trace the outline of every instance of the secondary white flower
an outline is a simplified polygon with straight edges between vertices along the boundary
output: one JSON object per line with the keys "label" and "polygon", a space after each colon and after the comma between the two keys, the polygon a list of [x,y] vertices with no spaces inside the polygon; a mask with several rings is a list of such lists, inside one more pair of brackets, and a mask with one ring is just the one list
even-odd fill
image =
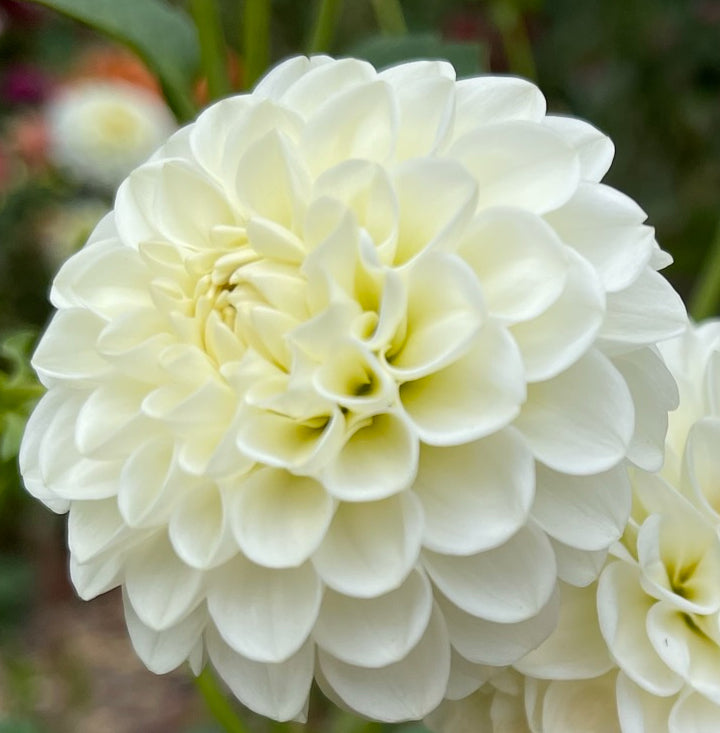
{"label": "secondary white flower", "polygon": [[720,729],[720,553],[720,504],[718,500],[720,417],[717,388],[720,383],[720,322],[709,322],[662,347],[669,365],[677,379],[681,397],[679,409],[673,414],[668,437],[668,462],[658,477],[638,472],[633,479],[635,502],[618,560],[609,564],[599,580],[598,603],[602,632],[623,674],[618,686],[618,705],[624,731],[647,730],[675,733],[702,733]]}
{"label": "secondary white flower", "polygon": [[280,719],[302,716],[313,674],[331,698],[381,721],[420,718],[437,705],[464,664],[505,666],[516,661],[550,634],[557,617],[557,577],[581,586],[595,579],[610,544],[620,536],[631,505],[626,463],[659,468],[668,409],[675,405],[675,387],[653,344],[681,330],[686,320],[680,299],[655,269],[667,263],[636,204],[599,181],[612,159],[612,143],[585,122],[546,116],[544,98],[532,84],[515,78],[484,77],[457,82],[449,63],[409,62],[378,74],[367,62],[294,58],[271,71],[252,94],[219,101],[123,182],[111,214],[57,276],[51,297],[58,310],[39,346],[33,362],[48,390],[28,425],[20,461],[28,489],[57,511],[68,511],[73,583],[84,598],[122,584],[132,642],[149,668],[163,672],[189,658],[196,670],[207,656],[238,697],[256,711]]}
{"label": "secondary white flower", "polygon": [[123,82],[87,81],[64,88],[50,103],[47,112],[50,155],[54,162],[83,183],[103,189],[113,191],[132,170],[143,162],[162,144],[175,128],[173,117],[161,98],[143,89]]}

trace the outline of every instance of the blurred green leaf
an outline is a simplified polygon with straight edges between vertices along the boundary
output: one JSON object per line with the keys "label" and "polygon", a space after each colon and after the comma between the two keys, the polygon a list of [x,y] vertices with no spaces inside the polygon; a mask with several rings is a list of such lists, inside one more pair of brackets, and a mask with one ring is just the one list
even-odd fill
{"label": "blurred green leaf", "polygon": [[30,0],[36,3],[46,6],[85,24],[132,48],[158,77],[168,102],[180,120],[193,116],[195,110],[190,98],[189,91],[199,67],[199,48],[196,30],[189,16],[183,10],[171,6],[162,0]]}
{"label": "blurred green leaf", "polygon": [[15,718],[8,718],[10,719],[0,720],[0,733],[43,733],[42,729],[36,726],[33,722],[26,720]]}
{"label": "blurred green leaf", "polygon": [[429,33],[421,34],[412,34],[400,37],[374,36],[361,42],[350,49],[348,54],[369,60],[376,68],[382,68],[405,61],[421,59],[444,59],[453,64],[459,77],[471,76],[483,71],[484,48],[480,43],[453,42],[445,41],[438,34]]}

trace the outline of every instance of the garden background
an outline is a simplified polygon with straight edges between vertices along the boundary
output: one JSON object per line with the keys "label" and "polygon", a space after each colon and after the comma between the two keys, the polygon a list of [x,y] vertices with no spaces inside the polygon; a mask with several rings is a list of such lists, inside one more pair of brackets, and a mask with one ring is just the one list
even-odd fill
{"label": "garden background", "polygon": [[[152,7],[167,12],[167,38],[160,26],[153,28],[158,45],[148,56],[142,42],[133,46],[150,61],[151,72],[139,57],[98,31],[36,3],[0,0],[0,595],[0,733],[133,733],[210,733],[217,731],[194,684],[183,671],[158,679],[135,658],[126,636],[116,592],[86,604],[75,598],[67,577],[63,521],[22,494],[15,459],[24,421],[40,391],[28,364],[28,355],[50,312],[47,295],[51,278],[64,258],[81,245],[96,221],[113,205],[111,192],[59,166],[53,158],[46,110],[59,91],[91,80],[134,84],[167,101],[182,123],[218,93],[247,89],[268,63],[313,49],[367,58],[379,66],[409,58],[448,57],[462,76],[483,72],[520,74],[538,82],[553,113],[568,112],[591,122],[614,139],[617,157],[605,181],[628,194],[646,210],[660,243],[676,260],[666,274],[699,316],[711,316],[714,297],[702,284],[706,274],[720,265],[720,49],[720,2],[713,0],[410,0],[401,3],[402,15],[393,14],[394,0],[355,0],[322,4],[334,10],[325,24],[317,24],[320,2],[275,0],[271,4],[237,0],[172,2],[153,0],[117,3],[129,10]],[[336,710],[316,695],[308,729],[325,733],[375,733],[391,727],[361,721]],[[194,53],[194,22],[202,33],[220,25],[228,50],[223,66]],[[254,22],[269,26],[269,44],[242,23],[252,5],[260,10]],[[302,730],[302,726],[278,726],[247,714],[250,727],[256,731]],[[179,82],[163,76],[177,53],[184,57]],[[93,2],[49,2],[45,5],[93,6]],[[421,725],[407,725],[403,731],[422,731]],[[208,8],[219,8],[220,18],[207,14]],[[192,31],[183,45],[181,28]]]}

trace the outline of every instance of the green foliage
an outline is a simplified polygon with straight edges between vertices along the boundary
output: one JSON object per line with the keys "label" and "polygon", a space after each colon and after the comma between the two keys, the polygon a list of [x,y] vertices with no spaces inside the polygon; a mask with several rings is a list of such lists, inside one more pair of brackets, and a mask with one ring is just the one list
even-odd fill
{"label": "green foliage", "polygon": [[162,0],[30,0],[51,8],[85,24],[132,48],[158,77],[168,102],[180,120],[193,117],[194,107],[190,99],[189,90],[198,70],[200,56],[196,30],[189,16],[180,9],[171,6]]}
{"label": "green foliage", "polygon": [[11,333],[0,342],[0,358],[4,363],[0,371],[0,528],[7,524],[13,524],[22,496],[16,461],[25,424],[30,413],[43,391],[29,365],[29,355],[36,335],[28,331]]}
{"label": "green foliage", "polygon": [[479,73],[485,68],[483,48],[479,43],[450,42],[443,40],[439,35],[432,33],[417,33],[400,37],[390,36],[376,36],[368,38],[349,49],[347,54],[368,60],[377,68],[382,68],[408,60],[419,59],[444,59],[450,61],[455,68],[459,77],[464,77]]}

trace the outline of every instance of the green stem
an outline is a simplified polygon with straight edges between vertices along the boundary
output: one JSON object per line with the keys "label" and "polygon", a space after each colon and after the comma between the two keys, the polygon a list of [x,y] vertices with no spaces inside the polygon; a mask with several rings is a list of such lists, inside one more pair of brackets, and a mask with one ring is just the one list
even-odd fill
{"label": "green stem", "polygon": [[334,37],[335,32],[342,9],[342,0],[320,0],[317,17],[308,47],[309,53],[317,53],[330,50]]}
{"label": "green stem", "polygon": [[208,709],[216,720],[227,733],[249,733],[249,730],[237,715],[218,685],[209,667],[206,667],[195,680],[196,685],[201,693]]}
{"label": "green stem", "polygon": [[218,6],[215,0],[190,0],[189,8],[196,26],[200,45],[201,59],[201,66],[208,83],[208,93],[211,100],[227,94],[231,89],[227,72],[227,59],[226,48]]}
{"label": "green stem", "polygon": [[693,319],[698,321],[711,316],[717,315],[720,307],[720,224],[719,222],[712,244],[701,269],[700,274],[689,298],[689,312]]}
{"label": "green stem", "polygon": [[405,35],[408,30],[399,0],[371,0],[372,4],[379,27],[383,35]]}
{"label": "green stem", "polygon": [[525,22],[521,12],[515,6],[511,0],[499,0],[492,5],[492,14],[493,20],[501,36],[509,70],[513,73],[531,79],[537,79],[537,74],[532,49]]}
{"label": "green stem", "polygon": [[244,27],[244,87],[251,87],[260,77],[268,66],[269,58],[270,4],[270,0],[246,0],[245,4]]}

